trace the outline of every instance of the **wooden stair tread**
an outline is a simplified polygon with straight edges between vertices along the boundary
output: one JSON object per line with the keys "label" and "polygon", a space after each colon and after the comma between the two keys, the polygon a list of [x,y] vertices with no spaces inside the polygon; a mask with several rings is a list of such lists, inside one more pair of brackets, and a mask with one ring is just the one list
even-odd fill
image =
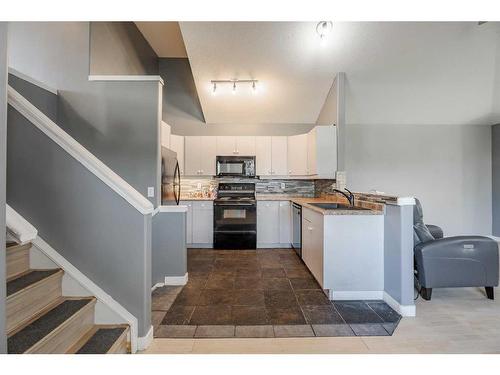
{"label": "wooden stair tread", "polygon": [[59,269],[52,269],[50,270],[32,270],[26,273],[20,275],[14,278],[7,282],[7,297],[8,297],[16,293],[49,277],[59,272],[63,271]]}
{"label": "wooden stair tread", "polygon": [[94,333],[80,349],[75,354],[106,354],[110,350],[113,345],[122,335],[126,331],[127,327],[122,326],[110,327],[99,327],[99,325]]}
{"label": "wooden stair tread", "polygon": [[8,353],[20,354],[25,352],[34,345],[41,340],[87,305],[95,300],[95,298],[82,298],[78,299],[66,299],[43,315],[26,326],[8,338]]}

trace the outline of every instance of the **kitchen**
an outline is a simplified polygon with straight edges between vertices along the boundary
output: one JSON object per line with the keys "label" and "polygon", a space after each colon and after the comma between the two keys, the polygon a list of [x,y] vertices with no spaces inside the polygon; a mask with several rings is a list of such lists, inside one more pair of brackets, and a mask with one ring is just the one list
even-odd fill
{"label": "kitchen", "polygon": [[[258,267],[239,269],[237,265],[217,271],[216,264],[217,257],[250,257],[249,251],[271,257],[273,252],[289,261],[292,254],[300,260],[300,273],[307,269],[330,301],[379,300],[387,302],[393,314],[414,315],[414,306],[396,302],[384,289],[384,264],[387,256],[384,252],[384,222],[400,204],[412,204],[412,200],[373,194],[352,193],[345,188],[345,174],[337,171],[337,127],[333,125],[316,126],[306,134],[287,136],[182,136],[171,134],[170,126],[162,122],[162,142],[164,149],[168,146],[177,154],[179,175],[175,183],[177,200],[164,199],[163,205],[176,204],[186,207],[187,284],[184,293],[190,290],[190,280],[196,284],[209,282],[211,274],[206,274],[207,267],[214,272],[219,271],[234,278],[234,285],[224,280],[223,289],[229,289],[238,284],[238,272],[260,272]],[[193,320],[169,321],[167,317],[162,324],[169,327],[173,324],[202,325],[232,324],[232,320],[203,320]],[[317,321],[306,316],[305,321],[291,319],[283,323],[297,324],[306,322],[331,323],[332,317]],[[282,275],[294,274],[297,270],[284,268]],[[267,320],[251,320],[244,322],[263,325]],[[176,335],[181,328],[177,328],[166,335]],[[260,280],[255,278],[255,288],[259,289]],[[189,304],[201,303],[188,297]],[[276,288],[282,280],[273,278],[278,284],[269,287]],[[231,303],[224,290],[226,304]],[[387,330],[379,330],[377,334],[387,334]],[[281,321],[277,318],[273,322],[279,326]],[[204,317],[212,315],[206,311]],[[203,292],[198,297],[203,300]]]}

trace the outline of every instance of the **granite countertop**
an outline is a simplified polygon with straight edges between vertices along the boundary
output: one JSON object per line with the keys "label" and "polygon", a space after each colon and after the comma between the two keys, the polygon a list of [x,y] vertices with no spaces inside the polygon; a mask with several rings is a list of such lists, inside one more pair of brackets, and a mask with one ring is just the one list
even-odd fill
{"label": "granite countertop", "polygon": [[197,197],[181,196],[180,201],[212,201],[216,198],[208,197]]}
{"label": "granite countertop", "polygon": [[290,201],[297,204],[325,215],[383,215],[384,213],[383,209],[374,209],[371,207],[365,207],[369,209],[357,210],[329,210],[311,205],[310,203],[346,203],[346,200],[342,197],[338,197],[334,195],[319,197],[310,197],[296,196],[284,194],[257,194],[256,196],[257,200],[266,201]]}

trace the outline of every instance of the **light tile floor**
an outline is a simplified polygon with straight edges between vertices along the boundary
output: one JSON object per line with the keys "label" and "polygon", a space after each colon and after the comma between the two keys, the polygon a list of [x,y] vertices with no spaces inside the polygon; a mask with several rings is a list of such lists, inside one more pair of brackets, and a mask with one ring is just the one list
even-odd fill
{"label": "light tile floor", "polygon": [[497,289],[497,299],[493,301],[487,299],[482,288],[462,288],[458,289],[434,289],[431,301],[417,300],[417,318],[403,318],[393,336],[381,337],[332,337],[221,339],[154,339],[152,345],[143,353],[238,353],[242,354],[259,353],[293,354],[298,353],[452,353],[500,353],[500,295]]}

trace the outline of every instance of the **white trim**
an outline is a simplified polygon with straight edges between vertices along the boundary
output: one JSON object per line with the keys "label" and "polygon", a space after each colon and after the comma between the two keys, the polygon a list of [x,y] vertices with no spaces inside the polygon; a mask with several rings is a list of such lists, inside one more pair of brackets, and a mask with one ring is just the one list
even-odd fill
{"label": "white trim", "polygon": [[153,335],[154,329],[152,325],[151,326],[146,335],[142,337],[138,337],[137,342],[137,350],[141,351],[147,349],[153,340]]}
{"label": "white trim", "polygon": [[409,205],[414,205],[416,204],[415,199],[414,197],[399,197],[397,198],[397,202],[396,204],[400,206]]}
{"label": "white trim", "polygon": [[362,300],[379,299],[383,299],[383,291],[335,291],[329,290],[329,296],[330,300]]}
{"label": "white trim", "polygon": [[178,213],[187,212],[188,208],[187,206],[183,205],[161,205],[163,206],[158,206],[153,212],[153,216],[160,212],[165,213]]}
{"label": "white trim", "polygon": [[402,316],[407,317],[415,317],[416,315],[416,307],[413,303],[413,305],[402,305],[393,298],[386,292],[384,290],[383,296],[383,300],[392,308]]}
{"label": "white trim", "polygon": [[57,125],[9,85],[8,90],[8,102],[27,119],[91,172],[122,197],[144,215],[152,213],[153,209],[153,204],[118,175],[114,172],[74,139],[65,132]]}
{"label": "white trim", "polygon": [[151,288],[151,292],[153,292],[155,289],[160,288],[165,286],[165,283],[157,283]]}
{"label": "white trim", "polygon": [[32,84],[52,93],[56,95],[58,95],[58,90],[47,85],[35,79],[24,74],[13,68],[9,67],[8,69],[8,73],[13,75]]}
{"label": "white trim", "polygon": [[17,243],[23,245],[32,241],[37,237],[37,229],[27,221],[19,214],[12,208],[6,203],[6,227],[7,233],[15,239]]}
{"label": "white trim", "polygon": [[129,324],[131,332],[131,349],[132,353],[136,353],[138,346],[138,322],[136,317],[134,316],[102,289],[62,256],[39,236],[31,243],[61,268],[70,276],[87,290],[101,302],[113,311],[115,312]]}
{"label": "white trim", "polygon": [[170,285],[175,286],[186,285],[188,281],[188,273],[186,272],[184,276],[170,276],[165,277],[165,281],[164,285]]}
{"label": "white trim", "polygon": [[159,81],[164,86],[164,80],[158,75],[89,75],[88,78],[89,81]]}

